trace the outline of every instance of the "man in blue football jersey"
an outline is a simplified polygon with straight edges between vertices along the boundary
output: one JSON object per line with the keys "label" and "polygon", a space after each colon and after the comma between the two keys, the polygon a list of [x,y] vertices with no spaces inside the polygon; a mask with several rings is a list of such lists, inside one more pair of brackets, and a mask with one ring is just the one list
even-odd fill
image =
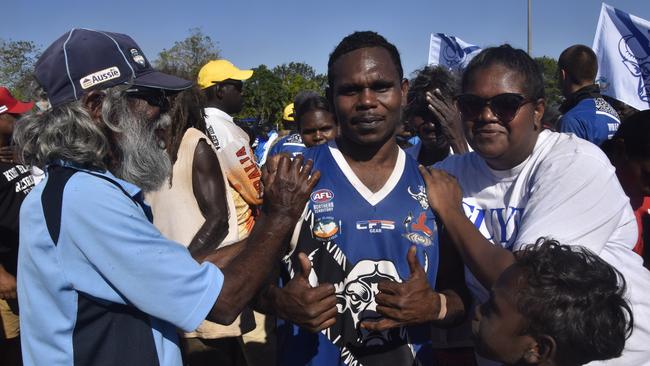
{"label": "man in blue football jersey", "polygon": [[291,251],[285,259],[286,278],[283,288],[271,287],[267,293],[270,304],[279,317],[288,321],[280,330],[279,363],[285,365],[375,365],[379,364],[406,365],[425,363],[430,359],[431,347],[422,347],[429,342],[431,323],[440,326],[455,324],[465,315],[463,266],[457,255],[439,241],[436,221],[427,201],[425,187],[416,162],[396,145],[395,135],[409,83],[404,79],[398,50],[375,32],[356,32],[343,39],[330,56],[328,67],[329,88],[327,93],[340,127],[341,136],[304,153],[323,174],[291,239]]}

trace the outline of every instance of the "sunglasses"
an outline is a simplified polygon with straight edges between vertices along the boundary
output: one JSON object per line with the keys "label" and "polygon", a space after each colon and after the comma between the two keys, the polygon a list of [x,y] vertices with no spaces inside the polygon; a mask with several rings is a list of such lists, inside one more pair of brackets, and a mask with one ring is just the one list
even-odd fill
{"label": "sunglasses", "polygon": [[506,123],[512,121],[522,106],[533,101],[519,94],[513,93],[503,93],[487,99],[471,94],[462,94],[455,97],[457,106],[462,115],[464,120],[477,120],[487,105],[492,112],[501,122]]}
{"label": "sunglasses", "polygon": [[162,89],[142,88],[132,88],[126,90],[125,94],[128,98],[132,98],[139,99],[146,101],[149,105],[157,107],[164,111],[169,110],[170,106],[169,100],[165,93]]}

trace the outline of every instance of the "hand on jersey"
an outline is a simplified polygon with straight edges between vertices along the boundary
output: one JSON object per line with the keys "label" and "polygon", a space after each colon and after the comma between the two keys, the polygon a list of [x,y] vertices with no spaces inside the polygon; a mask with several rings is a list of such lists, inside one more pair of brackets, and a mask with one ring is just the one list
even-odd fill
{"label": "hand on jersey", "polygon": [[444,220],[447,213],[453,210],[462,210],[462,190],[455,177],[441,170],[420,166],[419,170],[425,182],[428,199],[431,208]]}
{"label": "hand on jersey", "polygon": [[411,246],[407,254],[407,259],[410,270],[410,277],[407,281],[400,283],[390,281],[380,282],[378,286],[379,293],[374,297],[377,304],[376,311],[385,317],[375,321],[365,321],[360,324],[362,328],[372,331],[381,331],[396,327],[426,323],[437,319],[440,312],[440,296],[430,287],[424,270],[417,259],[415,246]]}
{"label": "hand on jersey", "polygon": [[427,92],[426,94],[427,106],[441,126],[444,134],[449,141],[455,153],[463,153],[467,151],[466,144],[459,113],[456,108],[453,102],[444,97],[438,88],[432,92]]}
{"label": "hand on jersey", "polygon": [[308,257],[303,253],[299,253],[298,257],[300,262],[302,272],[294,276],[284,288],[276,289],[275,302],[275,306],[278,316],[312,332],[317,332],[334,325],[337,312],[335,290],[333,284],[320,284],[315,287],[311,287],[309,283],[309,275],[311,271],[311,263]]}
{"label": "hand on jersey", "polygon": [[16,159],[16,146],[12,145],[8,146],[6,146],[0,147],[0,162],[6,163],[15,164],[17,163],[18,159]]}
{"label": "hand on jersey", "polygon": [[262,170],[264,186],[264,206],[267,213],[272,216],[278,216],[290,218],[294,222],[298,220],[304,209],[311,192],[318,181],[320,174],[317,170],[312,173],[313,161],[309,160],[303,165],[303,159],[301,155],[292,160],[285,155],[278,155],[277,158],[269,159]]}

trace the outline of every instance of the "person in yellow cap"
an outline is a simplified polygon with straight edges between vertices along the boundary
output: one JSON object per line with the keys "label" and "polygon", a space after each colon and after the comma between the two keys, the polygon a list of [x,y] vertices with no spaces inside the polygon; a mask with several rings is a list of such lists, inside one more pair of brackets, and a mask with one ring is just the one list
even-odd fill
{"label": "person in yellow cap", "polygon": [[[261,174],[250,145],[250,137],[246,132],[234,123],[232,116],[240,112],[243,106],[242,83],[253,75],[253,70],[241,70],[226,59],[211,60],[200,69],[197,82],[198,86],[204,94],[206,104],[204,109],[206,133],[217,150],[220,165],[228,181],[227,193],[231,196],[229,200],[229,212],[234,213],[229,216],[229,239],[236,241],[242,240],[249,236],[255,222],[254,209],[262,203],[261,190]],[[264,330],[265,323],[275,322],[275,319],[266,319],[263,315],[245,310],[233,327],[225,327],[205,322],[195,332],[185,335],[191,337],[186,339],[187,351],[194,360],[202,359],[210,360],[209,353],[226,351],[239,352],[239,343],[256,342],[256,348],[244,346],[243,352],[248,365],[252,366],[265,364],[270,359],[275,357],[273,353],[268,354],[267,350],[276,347]],[[256,322],[258,327],[253,329]]]}

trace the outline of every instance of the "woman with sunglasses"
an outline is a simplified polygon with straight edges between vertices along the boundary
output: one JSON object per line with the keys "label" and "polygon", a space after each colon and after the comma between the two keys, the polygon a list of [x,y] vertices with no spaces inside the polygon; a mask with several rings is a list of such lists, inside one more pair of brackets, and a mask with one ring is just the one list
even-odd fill
{"label": "woman with sunglasses", "polygon": [[[586,246],[622,273],[628,286],[626,295],[633,307],[633,333],[612,329],[595,313],[592,321],[593,337],[579,337],[572,350],[558,348],[554,337],[571,337],[579,334],[584,324],[567,324],[563,329],[552,329],[551,324],[532,336],[519,328],[503,322],[493,322],[493,338],[477,340],[483,355],[499,362],[552,364],[551,360],[566,360],[579,353],[583,363],[622,356],[606,363],[614,365],[650,365],[650,298],[644,291],[650,288],[650,272],[643,268],[640,259],[632,250],[636,240],[636,222],[629,203],[606,156],[595,145],[571,135],[543,130],[541,121],[545,106],[542,76],[534,60],[523,51],[505,45],[484,50],[471,61],[462,77],[462,93],[455,100],[461,114],[468,142],[474,151],[466,154],[451,156],[430,170],[421,169],[426,182],[429,201],[468,267],[467,282],[479,304],[488,300],[488,291],[502,272],[515,261],[514,253],[543,236],[548,236],[568,244]],[[585,311],[579,308],[564,309],[560,298],[556,300],[557,306],[547,311]],[[584,296],[598,296],[587,289],[581,289]],[[488,364],[484,359],[479,364]]]}

